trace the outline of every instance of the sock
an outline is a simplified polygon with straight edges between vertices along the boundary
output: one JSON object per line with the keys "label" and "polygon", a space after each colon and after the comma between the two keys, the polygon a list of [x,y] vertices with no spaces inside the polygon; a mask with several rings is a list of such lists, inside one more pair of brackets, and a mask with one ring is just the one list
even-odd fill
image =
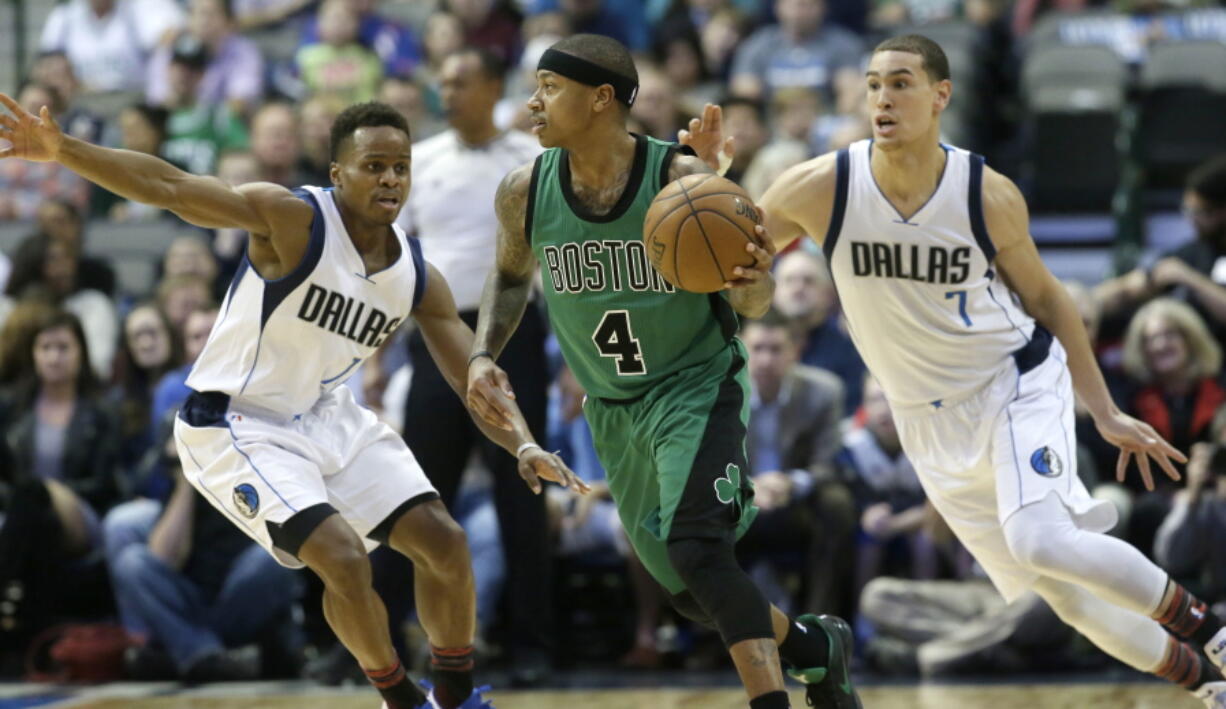
{"label": "sock", "polygon": [[790,709],[790,704],[788,694],[783,691],[775,691],[756,697],[750,701],[750,709]]}
{"label": "sock", "polygon": [[1195,691],[1208,682],[1217,680],[1219,675],[1206,656],[1186,643],[1170,638],[1165,661],[1154,671],[1155,675],[1179,685],[1190,691]]}
{"label": "sock", "polygon": [[779,644],[780,658],[794,669],[803,670],[828,667],[829,661],[830,640],[824,630],[803,625],[794,619],[790,619],[788,630],[783,642]]}
{"label": "sock", "polygon": [[431,646],[432,660],[431,659],[432,674],[435,681],[435,698],[444,709],[455,709],[468,699],[473,690],[472,670],[474,665],[472,645],[460,648],[440,648]]}
{"label": "sock", "polygon": [[387,704],[389,709],[416,709],[427,701],[427,697],[411,682],[398,658],[393,665],[387,668],[378,670],[364,670],[368,679],[378,690]]}
{"label": "sock", "polygon": [[1192,642],[1199,647],[1206,645],[1224,625],[1209,610],[1207,605],[1173,580],[1169,580],[1167,589],[1159,606],[1152,617],[1172,633],[1181,638]]}

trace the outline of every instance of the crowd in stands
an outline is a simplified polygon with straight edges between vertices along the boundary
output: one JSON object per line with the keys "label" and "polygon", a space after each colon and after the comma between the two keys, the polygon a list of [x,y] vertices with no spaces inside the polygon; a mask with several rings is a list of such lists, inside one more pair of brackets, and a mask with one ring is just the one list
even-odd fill
{"label": "crowd in stands", "polygon": [[[975,102],[953,138],[1015,175],[1026,151],[1017,75],[1029,33],[1055,14],[1113,10],[1128,21],[1101,42],[1128,49],[1131,63],[1159,36],[1163,18],[1201,3],[984,0],[169,0],[63,0],[51,10],[15,99],[32,114],[45,105],[67,133],[84,140],[147,153],[228,183],[329,184],[329,127],[350,103],[378,99],[405,114],[417,143],[462,127],[447,60],[476,46],[485,72],[496,66],[490,110],[499,132],[524,129],[537,59],[551,43],[576,31],[616,36],[636,53],[641,89],[631,114],[634,131],[669,140],[708,102],[719,102],[737,150],[728,175],[757,197],[786,167],[870,136],[862,98],[862,67],[876,39],[907,29],[961,27],[974,39],[977,84],[954,88]],[[0,674],[20,674],[32,642],[54,623],[115,622],[127,633],[126,671],[132,678],[200,681],[300,675],[336,683],[357,669],[321,620],[318,580],[278,565],[187,484],[174,451],[172,421],[246,245],[242,231],[194,229],[171,215],[96,188],[57,164],[0,161],[0,232],[21,232],[0,258]],[[865,667],[896,674],[1002,671],[1103,664],[1036,596],[1006,606],[933,510],[900,446],[887,399],[855,350],[823,255],[809,243],[777,258],[774,307],[764,318],[742,324],[753,391],[747,446],[760,514],[739,548],[740,559],[772,601],[790,613],[823,612],[854,618]],[[1115,530],[1226,614],[1226,551],[1203,540],[1226,537],[1226,162],[1209,154],[1187,179],[1181,202],[1192,239],[1102,283],[1070,284],[1117,402],[1191,456],[1184,477],[1147,492],[1135,477],[1115,483],[1115,452],[1080,415],[1078,475],[1121,513]],[[541,324],[543,353],[513,381],[517,389],[547,391],[546,437],[594,491],[584,498],[551,488],[542,513],[511,513],[487,450],[464,448],[444,498],[468,533],[476,571],[481,648],[511,663],[532,656],[517,681],[538,684],[548,664],[582,661],[641,668],[716,661],[718,639],[675,615],[626,542],[582,413],[582,393]],[[374,371],[358,371],[350,381],[356,396],[411,439],[421,416],[424,344],[403,332]],[[90,233],[104,226],[171,233],[149,280],[133,279]],[[400,647],[411,642],[412,583],[407,561],[379,551],[372,559]],[[550,585],[554,618],[516,619],[515,606]],[[523,565],[541,561],[518,546],[539,538],[553,573],[523,574]],[[552,635],[522,652],[523,622]],[[421,460],[434,433],[412,441]]]}

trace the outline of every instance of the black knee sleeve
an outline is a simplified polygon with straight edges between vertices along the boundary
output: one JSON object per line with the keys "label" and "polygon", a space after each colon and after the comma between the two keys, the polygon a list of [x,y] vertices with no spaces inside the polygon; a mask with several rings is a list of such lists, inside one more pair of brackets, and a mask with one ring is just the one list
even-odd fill
{"label": "black knee sleeve", "polygon": [[688,591],[683,591],[682,593],[670,596],[672,605],[677,612],[689,620],[714,630],[717,629],[713,620],[698,604],[692,594]]}
{"label": "black knee sleeve", "polygon": [[668,546],[669,560],[699,607],[714,624],[727,647],[748,639],[774,638],[769,605],[760,591],[745,572],[737,564],[732,543],[728,540],[687,538],[669,541]]}

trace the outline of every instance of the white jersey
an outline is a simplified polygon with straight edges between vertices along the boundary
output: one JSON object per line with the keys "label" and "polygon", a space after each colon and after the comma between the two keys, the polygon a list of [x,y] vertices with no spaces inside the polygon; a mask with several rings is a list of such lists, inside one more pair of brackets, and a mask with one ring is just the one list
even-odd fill
{"label": "white jersey", "polygon": [[392,226],[402,252],[398,260],[382,271],[366,275],[365,265],[343,225],[331,188],[304,187],[294,192],[314,209],[308,247],[301,263],[282,279],[264,280],[245,257],[234,277],[208,341],[186,382],[193,390],[222,392],[248,407],[289,417],[310,411],[322,395],[339,386],[408,317],[424,293],[426,272],[420,246],[397,226]]}
{"label": "white jersey", "polygon": [[879,189],[870,169],[872,140],[863,140],[837,154],[837,185],[830,226],[823,245],[853,340],[872,374],[876,377],[893,406],[942,406],[979,390],[1016,357],[1021,368],[1032,368],[1046,355],[1051,338],[1021,308],[1016,297],[993,270],[995,249],[986,230],[982,208],[983,157],[946,145],[946,166],[933,196],[913,215],[905,220]]}
{"label": "white jersey", "polygon": [[470,146],[461,141],[455,130],[449,130],[414,145],[412,171],[413,188],[397,221],[408,232],[420,239],[424,255],[449,284],[459,311],[478,310],[486,277],[495,264],[497,219],[494,209],[495,195],[500,182],[508,172],[533,160],[543,150],[535,137],[519,131],[505,131],[481,146]]}

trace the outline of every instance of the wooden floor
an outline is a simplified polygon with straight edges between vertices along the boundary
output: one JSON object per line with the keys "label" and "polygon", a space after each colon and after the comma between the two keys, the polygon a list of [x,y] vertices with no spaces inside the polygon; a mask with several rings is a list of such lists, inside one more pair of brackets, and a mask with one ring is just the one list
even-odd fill
{"label": "wooden floor", "polygon": [[[1154,684],[1092,685],[1014,685],[974,686],[923,685],[916,687],[865,688],[861,693],[866,709],[1196,709],[1201,704],[1186,693],[1168,686]],[[58,709],[249,709],[379,709],[378,696],[369,691],[300,690],[287,693],[203,688],[192,693],[140,698],[125,695],[109,698],[79,698],[46,706]],[[747,703],[740,692],[735,690],[587,690],[536,692],[491,692],[490,697],[499,709],[744,709]],[[802,694],[793,692],[792,707],[806,707]]]}

